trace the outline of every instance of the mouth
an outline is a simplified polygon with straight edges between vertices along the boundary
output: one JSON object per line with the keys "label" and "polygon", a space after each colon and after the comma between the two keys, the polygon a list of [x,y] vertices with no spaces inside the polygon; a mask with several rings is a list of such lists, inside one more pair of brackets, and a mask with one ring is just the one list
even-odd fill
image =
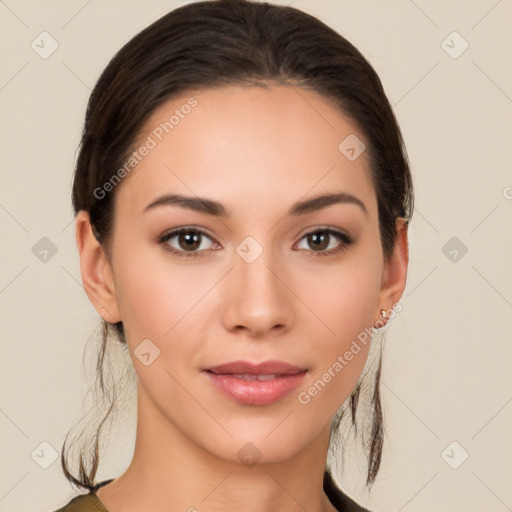
{"label": "mouth", "polygon": [[282,399],[300,385],[307,374],[309,370],[279,361],[270,361],[258,364],[242,361],[237,361],[202,370],[209,381],[226,396],[243,405],[269,405]]}

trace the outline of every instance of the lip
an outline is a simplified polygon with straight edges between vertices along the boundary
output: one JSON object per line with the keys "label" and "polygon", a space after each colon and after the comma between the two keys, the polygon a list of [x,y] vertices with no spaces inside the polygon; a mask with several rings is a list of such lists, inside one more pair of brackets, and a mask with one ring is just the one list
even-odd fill
{"label": "lip", "polygon": [[[286,396],[299,386],[309,370],[280,361],[268,361],[257,364],[246,361],[236,361],[202,370],[208,378],[221,392],[239,403],[246,405],[268,405],[277,401]],[[268,380],[249,380],[238,377],[233,374],[260,375],[275,375],[275,377]]]}
{"label": "lip", "polygon": [[301,368],[282,361],[265,361],[261,363],[254,363],[247,361],[240,360],[219,365],[214,367],[207,368],[204,370],[217,374],[244,374],[259,375],[278,374],[282,375],[293,374],[306,370],[306,368]]}

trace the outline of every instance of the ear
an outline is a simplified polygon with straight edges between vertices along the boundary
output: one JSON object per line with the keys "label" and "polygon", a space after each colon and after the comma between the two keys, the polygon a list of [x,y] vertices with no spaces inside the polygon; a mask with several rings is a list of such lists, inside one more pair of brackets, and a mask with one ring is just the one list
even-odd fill
{"label": "ear", "polygon": [[377,317],[380,316],[380,312],[383,308],[387,312],[392,309],[394,304],[398,302],[402,296],[406,285],[407,270],[409,258],[408,239],[408,224],[405,218],[397,218],[396,223],[397,235],[393,252],[388,261],[385,262],[382,276],[381,287],[379,295]]}
{"label": "ear", "polygon": [[110,323],[116,323],[121,321],[113,280],[112,270],[109,262],[103,249],[97,240],[92,230],[89,213],[81,209],[76,216],[76,241],[79,253],[81,274],[84,288],[89,299],[100,315],[105,320]]}

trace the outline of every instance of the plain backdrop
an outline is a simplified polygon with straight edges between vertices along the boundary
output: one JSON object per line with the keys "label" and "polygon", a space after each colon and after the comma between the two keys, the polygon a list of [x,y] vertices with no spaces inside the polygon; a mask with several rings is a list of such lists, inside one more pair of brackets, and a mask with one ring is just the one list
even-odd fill
{"label": "plain backdrop", "polygon": [[[320,18],[355,44],[378,71],[404,134],[415,182],[416,207],[410,229],[410,266],[402,311],[387,330],[382,381],[386,434],[382,468],[371,495],[364,491],[365,461],[357,460],[336,478],[341,486],[358,501],[381,512],[500,512],[512,509],[512,356],[510,328],[512,307],[512,56],[512,0],[445,1],[377,0],[276,1],[302,9]],[[83,399],[90,383],[82,365],[83,351],[99,320],[81,285],[70,196],[72,174],[86,103],[97,78],[115,52],[140,30],[170,10],[189,2],[152,0],[126,2],[90,0],[52,1],[0,0],[0,46],[1,167],[0,214],[2,256],[0,270],[1,351],[0,364],[0,512],[51,511],[68,502],[74,492],[62,474],[59,457],[64,434],[88,412]],[[125,421],[116,432],[117,447],[101,462],[99,478],[117,477],[128,464],[132,453],[134,424]]]}

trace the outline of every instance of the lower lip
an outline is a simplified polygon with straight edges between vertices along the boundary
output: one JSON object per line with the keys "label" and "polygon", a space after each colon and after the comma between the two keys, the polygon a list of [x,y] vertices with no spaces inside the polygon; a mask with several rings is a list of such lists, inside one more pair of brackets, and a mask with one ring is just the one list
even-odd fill
{"label": "lower lip", "polygon": [[250,380],[234,377],[228,374],[215,374],[206,370],[207,377],[224,393],[238,402],[245,405],[268,405],[274,403],[288,394],[298,387],[307,373],[306,371],[291,375],[284,375],[271,380],[262,381],[256,380]]}

